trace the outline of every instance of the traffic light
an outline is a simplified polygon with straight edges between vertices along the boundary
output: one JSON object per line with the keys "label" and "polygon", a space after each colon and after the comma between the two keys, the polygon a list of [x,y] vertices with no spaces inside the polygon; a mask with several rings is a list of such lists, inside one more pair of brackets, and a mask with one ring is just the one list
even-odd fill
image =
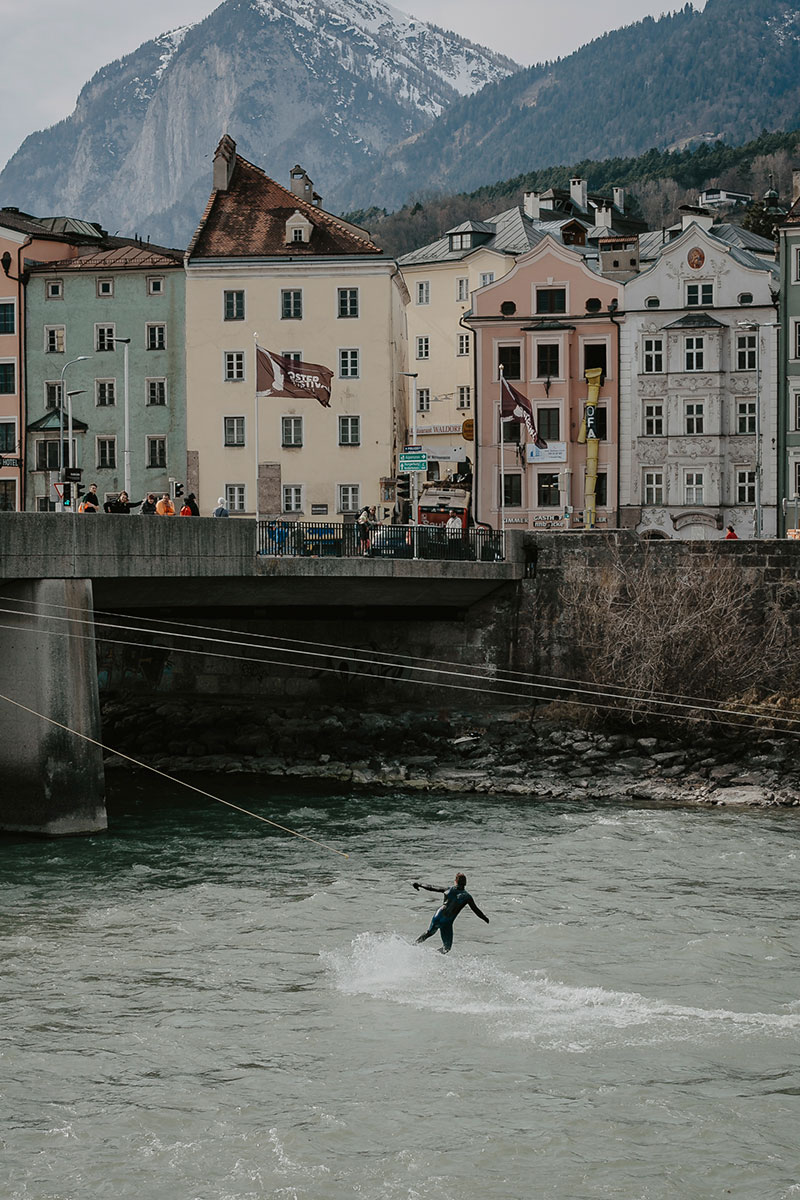
{"label": "traffic light", "polygon": [[85,486],[82,482],[78,482],[73,485],[74,496],[77,502],[80,503],[80,501],[85,492]]}
{"label": "traffic light", "polygon": [[396,493],[398,502],[410,499],[410,483],[411,485],[410,475],[406,474],[398,474],[396,484]]}
{"label": "traffic light", "polygon": [[184,493],[184,485],[181,483],[175,483],[175,499],[180,498]]}
{"label": "traffic light", "polygon": [[73,485],[68,482],[63,483],[63,508],[72,508],[72,489]]}
{"label": "traffic light", "polygon": [[174,500],[180,498],[184,492],[184,485],[171,477],[169,479],[169,491],[170,497]]}

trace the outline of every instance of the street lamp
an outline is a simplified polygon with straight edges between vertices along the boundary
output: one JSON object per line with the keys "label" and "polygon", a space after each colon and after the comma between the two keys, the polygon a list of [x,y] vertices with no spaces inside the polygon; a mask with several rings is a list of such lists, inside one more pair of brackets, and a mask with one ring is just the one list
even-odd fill
{"label": "street lamp", "polygon": [[[417,440],[417,385],[418,373],[406,372],[401,372],[400,375],[413,380],[412,389],[412,445],[416,446]],[[412,496],[412,516],[414,524],[417,524],[418,510],[418,476],[416,471],[413,471],[411,480],[412,486],[411,492]],[[415,558],[416,556],[416,541],[415,543]]]}
{"label": "street lamp", "polygon": [[[74,467],[77,465],[72,461],[73,429],[72,397],[81,394],[85,394],[85,389],[78,389],[67,392],[68,420],[68,432],[67,439],[70,450],[70,467]],[[71,510],[74,516],[76,510],[74,504]]]}
{"label": "street lamp", "polygon": [[124,360],[123,391],[124,419],[124,444],[123,455],[124,489],[130,498],[131,491],[130,450],[129,396],[129,346],[132,339],[113,336],[110,340],[115,344],[120,342],[123,346]]}
{"label": "street lamp", "polygon": [[[60,436],[59,445],[59,467],[60,481],[63,482],[64,460],[64,453],[63,440],[64,434],[63,423],[64,401],[65,396],[64,391],[64,379],[67,368],[75,363],[88,360],[91,356],[84,355],[80,355],[64,364],[61,370],[60,377],[59,402],[59,432]],[[70,423],[70,465],[73,465],[71,461],[72,454],[71,439],[71,420]]]}

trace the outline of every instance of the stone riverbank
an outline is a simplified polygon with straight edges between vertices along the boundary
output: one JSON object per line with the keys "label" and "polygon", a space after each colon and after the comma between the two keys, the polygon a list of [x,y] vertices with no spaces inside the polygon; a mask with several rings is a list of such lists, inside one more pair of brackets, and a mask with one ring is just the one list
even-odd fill
{"label": "stone riverbank", "polygon": [[[654,803],[729,806],[800,807],[800,755],[796,737],[738,732],[736,737],[721,731],[694,735],[690,741],[636,729],[619,732],[588,730],[524,711],[494,712],[484,718],[457,711],[382,713],[330,707],[322,714],[296,710],[260,711],[251,704],[224,703],[205,706],[173,699],[155,704],[134,699],[106,701],[103,716],[103,743],[169,774],[242,772],[279,780],[375,789],[497,795],[563,800],[604,797]],[[106,769],[136,769],[134,764],[116,754],[106,754]]]}

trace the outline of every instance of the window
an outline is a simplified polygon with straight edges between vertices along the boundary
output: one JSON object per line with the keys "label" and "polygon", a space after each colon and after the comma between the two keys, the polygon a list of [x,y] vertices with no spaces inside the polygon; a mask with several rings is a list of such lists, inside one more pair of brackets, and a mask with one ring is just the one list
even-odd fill
{"label": "window", "polygon": [[299,363],[303,361],[302,351],[298,350],[281,350],[281,356],[289,360]]}
{"label": "window", "polygon": [[688,435],[696,435],[704,433],[704,402],[687,402],[685,405],[685,419],[684,432]]}
{"label": "window", "polygon": [[302,290],[298,289],[287,289],[281,291],[281,315],[283,320],[294,319],[302,319],[303,313],[302,294]]}
{"label": "window", "polygon": [[0,302],[0,334],[15,334],[15,306],[13,302],[4,302]]}
{"label": "window", "polygon": [[0,394],[5,395],[13,395],[16,391],[16,363],[12,361],[10,362],[0,362]]}
{"label": "window", "polygon": [[430,389],[426,387],[424,388],[419,388],[417,392],[417,412],[429,412],[431,408],[431,402]]}
{"label": "window", "polygon": [[649,401],[644,403],[643,422],[643,431],[645,437],[664,436],[664,424],[663,401]]}
{"label": "window", "polygon": [[550,344],[538,343],[537,348],[537,378],[558,378],[560,369],[560,344]]}
{"label": "window", "polygon": [[[36,441],[36,470],[56,470],[60,468],[59,442],[51,439],[41,439]],[[68,462],[68,449],[66,441],[63,448],[64,461]]]}
{"label": "window", "polygon": [[[16,481],[12,479],[5,479],[0,481],[0,511],[12,512],[16,510]],[[45,511],[54,511],[55,505],[51,503]]]}
{"label": "window", "polygon": [[795,322],[795,335],[794,358],[800,358],[800,321]]}
{"label": "window", "polygon": [[224,381],[241,381],[245,379],[244,352],[237,351],[235,352],[225,352],[224,357]]}
{"label": "window", "polygon": [[44,348],[46,353],[64,353],[66,340],[65,335],[65,327],[61,325],[59,326],[45,326],[44,333]]}
{"label": "window", "polygon": [[736,491],[738,504],[756,504],[756,470],[745,469],[736,470]]}
{"label": "window", "polygon": [[346,446],[356,446],[360,445],[360,416],[339,416],[339,445]]}
{"label": "window", "polygon": [[359,375],[359,351],[356,349],[340,349],[339,354],[339,374],[341,378],[357,378]]}
{"label": "window", "polygon": [[456,296],[457,302],[469,301],[469,282],[468,277],[459,277],[456,281]]}
{"label": "window", "polygon": [[61,396],[61,383],[54,381],[45,381],[45,406],[47,410],[59,407]]}
{"label": "window", "polygon": [[644,471],[643,492],[645,505],[663,505],[664,501],[664,475],[662,471],[651,471]]}
{"label": "window", "polygon": [[603,406],[596,406],[595,411],[595,431],[598,440],[607,440],[607,408]]}
{"label": "window", "polygon": [[686,471],[684,477],[684,500],[685,504],[694,504],[703,505],[704,483],[704,477],[702,472],[694,471]]}
{"label": "window", "polygon": [[164,277],[147,277],[147,291],[149,295],[162,295],[164,292]]}
{"label": "window", "polygon": [[757,366],[757,333],[743,333],[736,335],[736,369],[740,371],[756,370]]}
{"label": "window", "polygon": [[457,356],[465,356],[470,354],[470,341],[469,334],[464,334],[462,333],[458,335],[457,350]]}
{"label": "window", "polygon": [[703,369],[704,361],[704,338],[699,336],[685,338],[685,367],[686,371],[698,371]]}
{"label": "window", "polygon": [[796,430],[800,430],[800,392],[796,392],[794,395],[794,424],[793,428]]}
{"label": "window", "polygon": [[736,425],[738,434],[752,434],[756,433],[757,418],[756,401],[754,398],[746,398],[737,400]]}
{"label": "window", "polygon": [[551,508],[558,507],[560,503],[559,482],[559,473],[539,473],[537,477],[537,503],[539,508]]}
{"label": "window", "polygon": [[163,378],[146,379],[146,402],[148,406],[165,406],[167,402],[167,380]]}
{"label": "window", "polygon": [[800,495],[800,462],[794,462],[794,496]]}
{"label": "window", "polygon": [[595,484],[595,502],[597,507],[607,507],[608,501],[607,473],[601,471],[597,473]]}
{"label": "window", "polygon": [[229,321],[240,320],[244,320],[245,316],[245,292],[242,290],[225,290],[223,294],[224,296],[224,320]]}
{"label": "window", "polygon": [[115,325],[95,325],[95,348],[96,352],[110,352],[115,350]]}
{"label": "window", "polygon": [[338,511],[345,513],[354,513],[359,511],[360,507],[360,486],[357,484],[340,484],[337,489]]}
{"label": "window", "polygon": [[511,380],[521,380],[521,348],[519,344],[498,347],[498,376],[501,372],[505,378]]}
{"label": "window", "polygon": [[106,406],[113,406],[116,402],[115,380],[111,379],[104,380],[98,379],[95,382],[95,403],[97,407]]}
{"label": "window", "polygon": [[748,292],[744,292],[738,295],[738,301],[740,305],[751,305],[753,302],[753,294]]}
{"label": "window", "polygon": [[521,422],[514,420],[509,419],[501,421],[502,429],[502,437],[503,443],[520,445],[521,441]]}
{"label": "window", "polygon": [[646,298],[645,303],[645,307],[649,309],[656,309],[660,307],[660,298],[653,296]]}
{"label": "window", "polygon": [[37,497],[36,504],[36,512],[55,512],[57,507],[56,502],[48,497]]}
{"label": "window", "polygon": [[246,491],[244,484],[225,484],[225,502],[226,506],[230,512],[244,512]]}
{"label": "window", "polygon": [[281,418],[281,443],[283,448],[291,448],[302,447],[303,443],[303,418],[300,416],[285,416]]}
{"label": "window", "polygon": [[430,302],[430,285],[429,281],[419,281],[416,285],[416,301],[417,305],[428,305]]}
{"label": "window", "polygon": [[146,348],[149,350],[162,350],[166,348],[166,324],[148,324],[146,328]]}
{"label": "window", "polygon": [[560,413],[558,408],[554,407],[539,407],[536,414],[539,435],[547,442],[558,441],[560,438]]}
{"label": "window", "polygon": [[147,438],[147,468],[162,468],[166,467],[167,461],[167,441],[165,437],[151,436]]}
{"label": "window", "polygon": [[688,307],[697,306],[713,306],[714,287],[713,283],[706,282],[704,283],[691,283],[687,284],[686,297],[686,303]]}
{"label": "window", "polygon": [[16,427],[14,421],[0,420],[0,453],[9,454],[14,454],[16,451]]}
{"label": "window", "polygon": [[472,247],[472,233],[456,233],[450,235],[450,251],[456,250],[469,249]]}
{"label": "window", "polygon": [[471,390],[470,386],[459,386],[457,390],[457,403],[459,409],[467,409],[471,407]]}
{"label": "window", "polygon": [[566,313],[566,288],[536,288],[536,312],[542,314]]}
{"label": "window", "polygon": [[110,298],[114,296],[114,279],[98,279],[96,282],[96,293],[98,297],[105,298]]}
{"label": "window", "polygon": [[503,487],[504,491],[503,500],[505,508],[520,508],[522,505],[522,478],[521,474],[505,474],[503,478]]}
{"label": "window", "polygon": [[359,317],[359,288],[338,288],[338,317],[344,319]]}
{"label": "window", "polygon": [[103,468],[112,469],[116,469],[116,439],[113,437],[98,437],[96,440],[96,467],[99,469]]}
{"label": "window", "polygon": [[302,485],[284,485],[282,489],[283,503],[282,508],[285,513],[302,512],[303,508],[303,490]]}
{"label": "window", "polygon": [[643,340],[643,369],[644,373],[663,373],[664,369],[663,350],[663,339],[659,337],[645,337]]}
{"label": "window", "polygon": [[416,359],[428,359],[430,356],[430,340],[428,336],[418,336],[416,339]]}
{"label": "window", "polygon": [[45,288],[45,295],[47,300],[58,300],[63,299],[63,281],[59,279],[55,279],[46,281]]}
{"label": "window", "polygon": [[604,343],[590,343],[584,345],[584,371],[599,368],[602,370],[603,374],[602,378],[605,379],[607,372],[607,345]]}
{"label": "window", "polygon": [[245,446],[245,420],[244,416],[239,416],[227,417],[224,418],[224,445],[229,447]]}

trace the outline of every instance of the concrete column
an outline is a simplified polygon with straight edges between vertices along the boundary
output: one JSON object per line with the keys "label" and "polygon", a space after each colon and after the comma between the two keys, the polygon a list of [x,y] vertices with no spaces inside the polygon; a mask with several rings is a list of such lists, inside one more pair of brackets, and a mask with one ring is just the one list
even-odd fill
{"label": "concrete column", "polygon": [[[21,609],[29,616],[1,614],[0,627],[0,692],[35,712],[96,739],[100,739],[100,711],[93,625],[73,625],[51,617],[91,619],[93,609],[91,580],[50,579],[4,582],[0,587],[0,608]],[[107,828],[103,763],[100,748],[5,701],[0,699],[0,830],[51,836],[96,832]]]}

